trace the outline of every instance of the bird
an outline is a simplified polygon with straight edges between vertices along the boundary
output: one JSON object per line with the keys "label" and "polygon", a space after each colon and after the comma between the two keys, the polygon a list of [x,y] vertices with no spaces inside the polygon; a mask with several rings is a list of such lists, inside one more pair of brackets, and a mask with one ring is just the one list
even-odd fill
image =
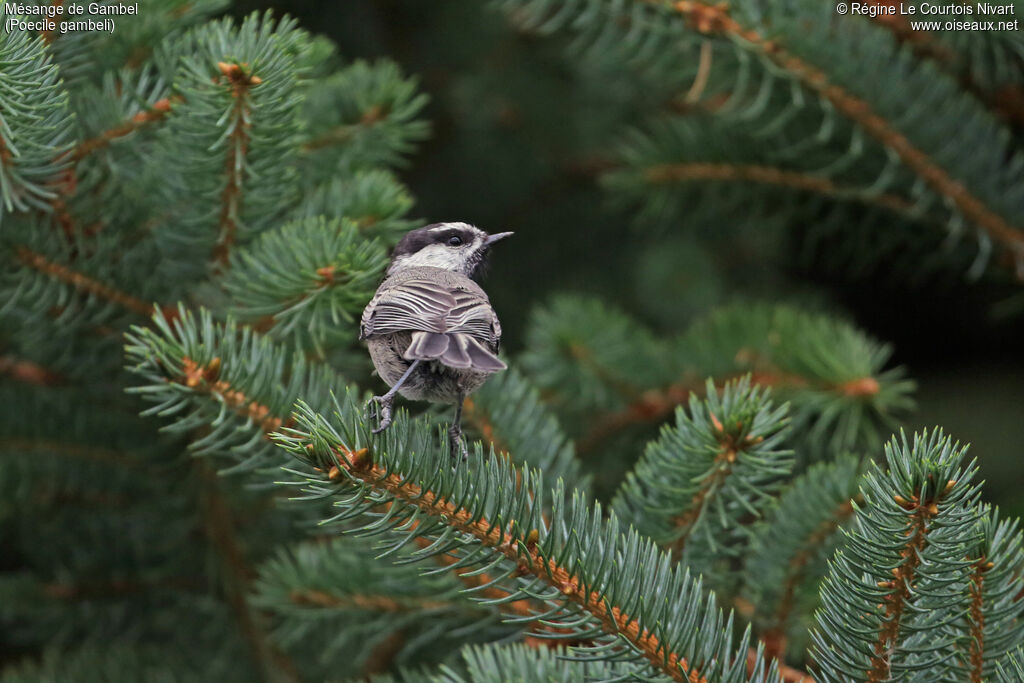
{"label": "bird", "polygon": [[451,458],[469,457],[462,439],[461,419],[464,399],[483,385],[489,376],[508,367],[497,355],[501,337],[501,325],[485,291],[477,282],[486,267],[488,253],[495,243],[512,235],[512,231],[490,234],[465,222],[434,223],[410,231],[395,245],[385,277],[361,316],[360,339],[365,340],[375,369],[390,388],[385,394],[371,397],[368,407],[376,406],[377,427],[372,432],[377,435],[391,426],[394,396],[399,393],[408,399],[455,404],[455,414],[448,430]]}

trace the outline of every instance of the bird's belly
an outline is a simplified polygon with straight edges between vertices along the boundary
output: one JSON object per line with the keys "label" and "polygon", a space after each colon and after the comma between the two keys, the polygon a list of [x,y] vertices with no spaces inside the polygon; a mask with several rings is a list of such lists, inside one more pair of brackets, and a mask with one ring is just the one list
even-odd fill
{"label": "bird's belly", "polygon": [[[451,368],[437,361],[421,362],[399,389],[399,394],[406,398],[413,400],[454,403],[460,394],[467,395],[479,389],[491,374],[471,369],[463,369]],[[411,361],[405,359],[402,355],[411,341],[411,333],[402,333],[384,335],[376,339],[379,343],[369,343],[370,355],[378,374],[390,387],[395,385],[411,365]]]}

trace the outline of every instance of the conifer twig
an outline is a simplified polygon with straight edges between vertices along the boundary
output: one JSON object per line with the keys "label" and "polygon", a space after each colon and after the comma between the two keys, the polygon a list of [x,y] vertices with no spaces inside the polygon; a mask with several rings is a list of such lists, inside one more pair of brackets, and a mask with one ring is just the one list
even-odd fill
{"label": "conifer twig", "polygon": [[890,679],[890,657],[892,649],[900,637],[902,620],[912,597],[916,570],[920,562],[921,553],[927,545],[928,523],[931,518],[938,514],[938,500],[906,500],[898,496],[897,503],[906,510],[913,510],[911,526],[904,550],[901,554],[904,558],[902,564],[892,570],[893,579],[886,583],[894,591],[885,597],[884,609],[885,613],[881,628],[876,636],[873,648],[873,653],[867,674],[869,683],[881,683]]}
{"label": "conifer twig", "polygon": [[75,271],[62,264],[55,263],[49,260],[45,256],[25,247],[17,247],[16,252],[17,258],[24,264],[59,281],[69,284],[80,291],[118,304],[123,308],[134,313],[148,317],[154,310],[154,305],[146,303],[140,299],[90,277]]}
{"label": "conifer twig", "polygon": [[[1024,125],[1024,93],[1019,86],[1010,84],[994,91],[987,91],[979,85],[968,70],[955,68],[957,56],[954,51],[939,43],[928,31],[914,28],[906,17],[901,15],[881,12],[870,18],[875,23],[892,32],[896,40],[909,46],[918,57],[932,61],[944,70],[957,78],[963,88],[1005,120],[1016,125]],[[877,0],[873,0],[872,4],[884,4]]]}
{"label": "conifer twig", "polygon": [[242,633],[267,680],[282,680],[297,681],[298,677],[291,663],[272,644],[247,600],[248,586],[253,574],[237,541],[234,520],[215,473],[208,463],[202,460],[196,460],[196,467],[202,484],[201,495],[203,529],[211,545],[218,555],[226,574],[224,584],[225,596],[240,626]]}
{"label": "conifer twig", "polygon": [[969,653],[970,679],[971,683],[982,683],[984,679],[985,649],[984,581],[986,572],[992,565],[984,555],[973,565],[970,577],[969,593],[971,598],[969,617],[970,630]]}
{"label": "conifer twig", "polygon": [[51,386],[65,383],[65,378],[59,374],[51,371],[36,363],[9,355],[2,355],[0,359],[0,375],[7,375],[16,381],[43,386]]}
{"label": "conifer twig", "polygon": [[825,177],[768,166],[751,164],[688,162],[690,163],[669,163],[652,166],[644,170],[644,177],[651,183],[660,183],[690,181],[713,181],[746,182],[778,186],[818,194],[832,198],[844,199],[881,207],[903,215],[912,214],[913,204],[899,195],[889,193],[877,194],[867,194],[856,189],[844,187]]}
{"label": "conifer twig", "polygon": [[744,27],[729,15],[726,4],[712,5],[691,0],[678,0],[670,4],[674,10],[683,15],[695,30],[706,35],[723,35],[750,46],[825,99],[869,134],[896,154],[906,166],[939,194],[953,202],[964,216],[977,225],[993,239],[1008,248],[1019,260],[1017,276],[1024,280],[1024,231],[1012,225],[971,193],[964,185],[953,178],[886,120],[873,111],[869,103],[830,81],[828,76],[824,71],[789,52],[776,40],[768,40],[755,30]]}
{"label": "conifer twig", "polygon": [[148,124],[160,121],[170,113],[172,106],[183,99],[179,96],[161,98],[153,103],[148,110],[138,112],[130,119],[106,131],[95,137],[80,142],[75,148],[72,154],[72,158],[75,162],[79,161],[90,154],[111,144],[114,140],[126,136]]}
{"label": "conifer twig", "polygon": [[[199,364],[186,356],[182,361],[184,373],[182,377],[171,379],[194,390],[214,395],[239,416],[251,420],[261,430],[264,439],[271,442],[271,434],[292,424],[292,418],[285,419],[277,415],[272,414],[267,406],[251,399],[243,392],[219,378],[222,370],[219,358],[215,358],[206,365]],[[490,584],[493,580],[487,574],[469,573],[469,570],[460,570],[455,573],[469,588],[476,588]],[[531,613],[528,603],[524,599],[501,604],[501,609],[518,616],[525,616]],[[508,593],[489,585],[483,592],[488,598],[499,600],[507,597]],[[450,555],[440,555],[435,559],[443,566],[455,563],[458,559]],[[419,537],[414,541],[423,548],[430,546],[432,542],[428,538]]]}
{"label": "conifer twig", "polygon": [[692,668],[684,658],[666,648],[652,631],[640,625],[639,621],[608,601],[600,592],[586,588],[586,582],[552,560],[545,560],[527,538],[523,539],[465,508],[461,507],[374,463],[365,449],[355,453],[334,449],[334,455],[340,469],[344,469],[348,476],[371,490],[384,493],[406,505],[417,508],[429,518],[443,519],[448,526],[473,537],[483,545],[492,549],[516,564],[521,575],[531,575],[540,581],[559,590],[563,596],[596,619],[607,633],[617,635],[624,639],[655,668],[681,683],[706,682],[700,672]]}
{"label": "conifer twig", "polygon": [[231,86],[231,92],[234,102],[231,114],[233,125],[227,144],[225,166],[227,180],[221,196],[220,235],[214,250],[214,259],[223,267],[228,264],[230,250],[236,238],[239,226],[242,196],[242,188],[247,154],[250,141],[249,130],[249,91],[251,87],[260,83],[261,79],[248,71],[247,65],[231,64],[220,62],[218,67]]}
{"label": "conifer twig", "polygon": [[789,561],[789,571],[782,589],[782,597],[774,615],[774,624],[763,633],[760,638],[765,644],[765,654],[778,660],[781,665],[786,647],[786,625],[793,607],[793,601],[797,587],[804,581],[806,568],[816,549],[848,519],[852,516],[855,510],[853,502],[860,502],[864,499],[859,495],[852,501],[846,501],[837,506],[828,520],[805,540],[803,549]]}
{"label": "conifer twig", "polygon": [[[583,454],[591,451],[612,434],[631,425],[658,421],[671,414],[677,406],[685,404],[691,393],[699,395],[704,391],[706,384],[702,381],[684,379],[661,389],[650,390],[645,392],[621,411],[600,416],[594,421],[594,427],[578,440],[578,453]],[[767,387],[802,388],[812,386],[812,382],[807,378],[795,374],[769,370],[723,374],[716,377],[720,386],[751,373],[752,383]],[[871,396],[878,393],[881,387],[875,378],[867,376],[832,385],[820,385],[816,387],[833,391],[844,396]]]}

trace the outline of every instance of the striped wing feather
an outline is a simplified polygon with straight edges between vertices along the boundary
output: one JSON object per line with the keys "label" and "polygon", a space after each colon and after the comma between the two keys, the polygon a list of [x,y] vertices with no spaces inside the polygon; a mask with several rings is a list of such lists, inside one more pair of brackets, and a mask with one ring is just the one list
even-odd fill
{"label": "striped wing feather", "polygon": [[412,339],[404,354],[406,359],[437,360],[453,368],[470,368],[490,372],[506,369],[506,365],[494,355],[500,336],[500,327],[495,314],[488,301],[476,293],[425,280],[409,280],[380,291],[364,312],[362,323],[362,337],[412,331]]}

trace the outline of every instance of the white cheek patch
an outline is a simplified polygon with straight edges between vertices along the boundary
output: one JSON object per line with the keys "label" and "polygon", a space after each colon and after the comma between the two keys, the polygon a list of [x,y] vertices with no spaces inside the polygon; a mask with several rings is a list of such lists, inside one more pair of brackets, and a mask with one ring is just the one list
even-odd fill
{"label": "white cheek patch", "polygon": [[414,254],[404,255],[395,259],[388,271],[390,273],[402,268],[413,267],[434,267],[449,270],[456,270],[463,264],[463,257],[460,251],[440,244],[426,246]]}

